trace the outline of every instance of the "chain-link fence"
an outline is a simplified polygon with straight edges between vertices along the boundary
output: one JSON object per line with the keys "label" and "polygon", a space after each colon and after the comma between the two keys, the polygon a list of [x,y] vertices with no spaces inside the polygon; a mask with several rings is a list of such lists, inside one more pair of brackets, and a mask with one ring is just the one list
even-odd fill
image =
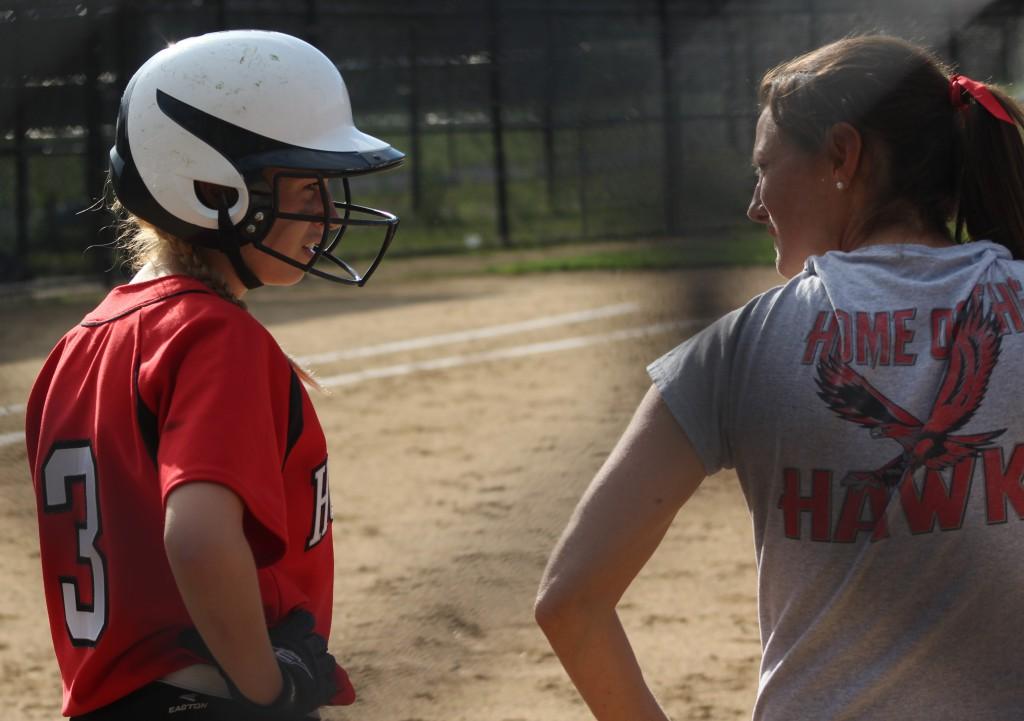
{"label": "chain-link fence", "polygon": [[358,200],[396,211],[404,221],[394,252],[421,252],[616,237],[678,236],[741,222],[750,188],[749,154],[756,114],[755,93],[758,77],[773,64],[852,32],[887,31],[926,44],[973,76],[1008,82],[1021,75],[1021,3],[962,0],[727,0],[452,0],[371,2],[367,0],[149,0],[38,1],[0,5],[0,279],[102,271],[111,265],[107,250],[82,253],[87,246],[111,240],[104,212],[80,212],[101,197],[119,96],[128,78],[147,57],[175,39],[223,28],[273,28],[309,39],[337,63],[347,83],[359,127],[409,153],[401,170],[354,180]]}

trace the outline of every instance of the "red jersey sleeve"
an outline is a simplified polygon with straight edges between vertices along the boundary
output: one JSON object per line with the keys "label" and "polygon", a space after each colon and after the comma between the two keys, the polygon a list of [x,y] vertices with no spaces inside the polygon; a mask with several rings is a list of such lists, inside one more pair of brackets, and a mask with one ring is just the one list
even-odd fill
{"label": "red jersey sleeve", "polygon": [[144,349],[144,362],[139,366],[138,389],[141,401],[155,415],[155,452],[163,503],[174,488],[188,482],[213,482],[227,487],[239,496],[246,507],[245,530],[258,565],[263,566],[279,560],[286,550],[288,534],[282,470],[287,450],[289,395],[292,370],[286,358],[266,330],[245,311],[210,295],[194,294],[179,298],[180,313],[162,313],[158,323],[178,324],[171,332],[150,334],[150,338],[160,338],[158,347]]}

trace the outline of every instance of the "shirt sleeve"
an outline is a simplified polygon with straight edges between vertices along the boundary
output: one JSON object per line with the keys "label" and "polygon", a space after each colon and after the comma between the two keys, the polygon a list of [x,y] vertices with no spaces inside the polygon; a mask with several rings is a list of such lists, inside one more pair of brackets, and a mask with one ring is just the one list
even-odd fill
{"label": "shirt sleeve", "polygon": [[245,505],[244,529],[259,566],[271,564],[284,554],[288,533],[282,469],[286,444],[290,371],[286,359],[263,328],[242,310],[231,307],[215,313],[187,320],[161,345],[140,374],[156,392],[158,442],[156,457],[163,501],[180,484],[199,481],[221,484],[237,494]]}
{"label": "shirt sleeve", "polygon": [[708,475],[733,464],[730,436],[732,424],[731,379],[735,353],[735,338],[741,322],[743,309],[739,309],[721,318],[649,365],[647,369],[664,402],[694,447]]}

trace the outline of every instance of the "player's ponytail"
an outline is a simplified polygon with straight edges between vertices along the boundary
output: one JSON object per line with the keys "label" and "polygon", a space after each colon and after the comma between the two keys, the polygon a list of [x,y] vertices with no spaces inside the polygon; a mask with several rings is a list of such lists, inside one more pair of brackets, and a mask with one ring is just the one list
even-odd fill
{"label": "player's ponytail", "polygon": [[148,263],[198,279],[224,299],[245,309],[247,304],[230,292],[227,285],[217,272],[211,269],[192,245],[165,233],[128,212],[116,200],[110,205],[117,218],[116,245],[130,270],[137,271]]}
{"label": "player's ponytail", "polygon": [[167,235],[164,239],[165,246],[178,269],[183,273],[199,280],[220,296],[233,303],[247,309],[246,303],[232,293],[221,276],[207,264],[205,260],[194,245]]}
{"label": "player's ponytail", "polygon": [[970,240],[985,239],[1002,244],[1010,250],[1014,258],[1024,258],[1024,142],[1020,133],[1024,125],[1024,113],[1019,103],[999,88],[990,85],[985,87],[1014,123],[1005,122],[979,102],[973,101],[954,111],[961,140],[958,156],[961,172],[955,227],[956,241],[962,242],[965,227]]}

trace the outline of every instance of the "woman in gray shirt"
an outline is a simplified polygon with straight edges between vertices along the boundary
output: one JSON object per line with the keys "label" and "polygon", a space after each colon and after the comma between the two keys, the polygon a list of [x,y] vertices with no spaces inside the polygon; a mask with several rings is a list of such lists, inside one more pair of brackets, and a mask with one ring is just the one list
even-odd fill
{"label": "woman in gray shirt", "polygon": [[1024,636],[1020,632],[1024,577],[1024,416],[1019,382],[1024,370],[1024,239],[1024,113],[1007,94],[952,72],[923,49],[891,37],[869,36],[841,40],[773,68],[762,80],[753,160],[758,176],[748,214],[773,236],[783,285],[758,296],[650,365],[653,384],[623,436],[586,492],[550,559],[538,596],[536,617],[574,683],[598,720],[667,718],[646,685],[614,606],[654,550],[674,517],[705,477],[723,468],[735,468],[753,520],[763,655],[754,716],[755,721],[863,719],[1016,719],[1024,705]]}

